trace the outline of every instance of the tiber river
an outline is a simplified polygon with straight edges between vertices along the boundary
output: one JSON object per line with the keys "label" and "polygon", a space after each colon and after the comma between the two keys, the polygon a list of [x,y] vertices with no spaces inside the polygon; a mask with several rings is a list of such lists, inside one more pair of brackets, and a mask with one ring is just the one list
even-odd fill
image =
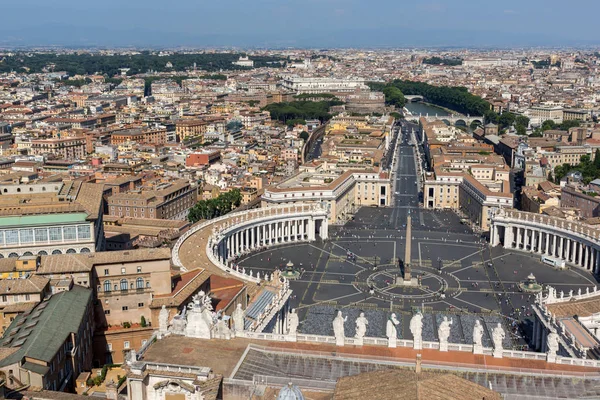
{"label": "tiber river", "polygon": [[436,114],[439,116],[444,116],[449,115],[447,111],[434,105],[424,103],[420,102],[406,102],[405,108],[409,110],[412,114],[417,116],[420,114],[424,115],[428,114],[431,116],[435,116]]}

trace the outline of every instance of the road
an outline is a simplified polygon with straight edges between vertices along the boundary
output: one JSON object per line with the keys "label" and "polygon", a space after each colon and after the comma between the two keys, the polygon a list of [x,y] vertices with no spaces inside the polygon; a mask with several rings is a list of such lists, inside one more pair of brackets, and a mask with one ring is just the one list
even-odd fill
{"label": "road", "polygon": [[413,221],[422,224],[422,215],[419,209],[419,194],[420,190],[417,185],[417,173],[415,161],[415,152],[414,147],[410,145],[410,134],[408,129],[403,128],[399,137],[399,142],[396,150],[397,154],[397,161],[393,177],[393,205],[390,220],[390,227],[396,230],[404,227],[409,213],[413,217]]}

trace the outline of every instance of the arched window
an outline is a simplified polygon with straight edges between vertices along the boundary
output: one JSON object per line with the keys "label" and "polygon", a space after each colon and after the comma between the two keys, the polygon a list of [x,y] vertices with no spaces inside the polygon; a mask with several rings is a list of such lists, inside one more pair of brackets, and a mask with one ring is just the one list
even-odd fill
{"label": "arched window", "polygon": [[128,283],[126,279],[122,279],[120,282],[120,287],[122,291],[124,291],[128,290]]}
{"label": "arched window", "polygon": [[148,280],[146,283],[146,288],[150,288],[150,283]]}
{"label": "arched window", "polygon": [[111,290],[111,282],[109,280],[105,280],[107,281],[104,281],[104,291],[106,292],[110,292]]}
{"label": "arched window", "polygon": [[142,278],[137,278],[136,281],[136,288],[139,289],[143,289],[144,287],[144,282]]}

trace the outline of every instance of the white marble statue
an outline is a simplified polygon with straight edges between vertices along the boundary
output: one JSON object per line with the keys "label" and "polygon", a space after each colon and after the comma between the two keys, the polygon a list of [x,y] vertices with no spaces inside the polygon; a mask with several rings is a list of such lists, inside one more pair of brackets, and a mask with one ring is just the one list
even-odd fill
{"label": "white marble statue", "polygon": [[547,337],[547,362],[555,362],[557,353],[559,349],[559,337],[555,329],[551,329],[551,330]]}
{"label": "white marble statue", "polygon": [[360,339],[364,338],[367,329],[368,321],[365,316],[364,312],[360,312],[360,316],[356,319],[355,323],[356,327],[355,332],[355,338]]}
{"label": "white marble statue", "polygon": [[397,325],[399,325],[399,322],[395,313],[392,313],[390,317],[387,322],[386,329],[386,335],[388,339],[388,347],[393,348],[395,348],[397,343]]}
{"label": "white marble statue", "polygon": [[413,348],[418,350],[422,349],[422,338],[423,316],[419,310],[411,319],[410,324],[410,329],[413,336]]}
{"label": "white marble statue", "polygon": [[243,311],[241,303],[238,303],[236,307],[236,308],[232,314],[233,328],[235,333],[238,333],[244,331],[244,311]]}
{"label": "white marble statue", "polygon": [[215,327],[215,333],[213,336],[219,339],[223,339],[228,340],[232,338],[232,332],[222,318],[218,318]]}
{"label": "white marble statue", "polygon": [[159,333],[161,336],[167,333],[168,332],[169,322],[169,311],[167,310],[165,305],[162,305],[161,309],[159,313]]}
{"label": "white marble statue", "polygon": [[484,333],[484,329],[479,320],[476,320],[473,330],[473,353],[476,354],[483,354],[482,338]]}
{"label": "white marble statue", "polygon": [[201,290],[197,295],[193,296],[192,301],[188,304],[187,321],[185,329],[185,335],[188,337],[202,338],[209,339],[212,337],[212,329],[215,324],[215,320],[210,297]]}
{"label": "white marble statue", "polygon": [[497,358],[502,358],[503,354],[503,340],[505,337],[505,333],[500,322],[492,331],[492,338],[494,346],[493,352],[493,356]]}
{"label": "white marble statue", "polygon": [[287,330],[288,335],[296,335],[299,324],[299,319],[295,309],[292,309],[288,316],[287,320],[288,322],[288,332]]}
{"label": "white marble statue", "polygon": [[445,315],[443,319],[438,328],[438,336],[440,344],[439,351],[448,351],[448,341],[450,334],[450,327],[453,323],[452,318],[449,322],[448,319]]}
{"label": "white marble statue", "polygon": [[333,328],[334,334],[336,341],[336,346],[344,346],[345,333],[344,332],[344,323],[347,319],[347,316],[345,317],[342,316],[342,311],[338,311],[336,316],[333,321]]}

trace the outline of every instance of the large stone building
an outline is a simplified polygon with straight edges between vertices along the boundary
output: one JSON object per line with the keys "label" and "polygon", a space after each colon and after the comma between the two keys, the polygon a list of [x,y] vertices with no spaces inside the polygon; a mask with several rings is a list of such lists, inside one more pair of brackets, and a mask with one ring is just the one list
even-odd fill
{"label": "large stone building", "polygon": [[329,222],[334,223],[342,223],[346,221],[362,206],[389,206],[391,202],[391,187],[390,180],[386,173],[382,173],[372,170],[326,171],[319,167],[314,169],[305,166],[303,171],[273,186],[266,188],[262,198],[261,207],[268,207],[273,205],[296,204],[325,203],[329,209]]}
{"label": "large stone building", "polygon": [[197,202],[197,187],[191,184],[186,180],[179,180],[172,182],[159,183],[151,190],[132,191],[123,193],[117,193],[107,198],[108,210],[108,215],[122,217],[161,219],[186,219],[188,214],[188,210]]}
{"label": "large stone building", "polygon": [[281,84],[283,88],[300,94],[333,93],[340,92],[353,92],[357,89],[368,89],[363,78],[344,78],[322,77],[308,77],[288,76],[283,78]]}
{"label": "large stone building", "polygon": [[12,185],[11,191],[17,190],[17,194],[8,194],[8,188],[2,189],[4,193],[0,197],[0,256],[11,257],[71,253],[87,253],[102,249],[104,245],[104,237],[102,220],[103,212],[103,186],[98,184],[68,181],[63,183],[52,183],[40,184],[41,193],[26,184]]}

